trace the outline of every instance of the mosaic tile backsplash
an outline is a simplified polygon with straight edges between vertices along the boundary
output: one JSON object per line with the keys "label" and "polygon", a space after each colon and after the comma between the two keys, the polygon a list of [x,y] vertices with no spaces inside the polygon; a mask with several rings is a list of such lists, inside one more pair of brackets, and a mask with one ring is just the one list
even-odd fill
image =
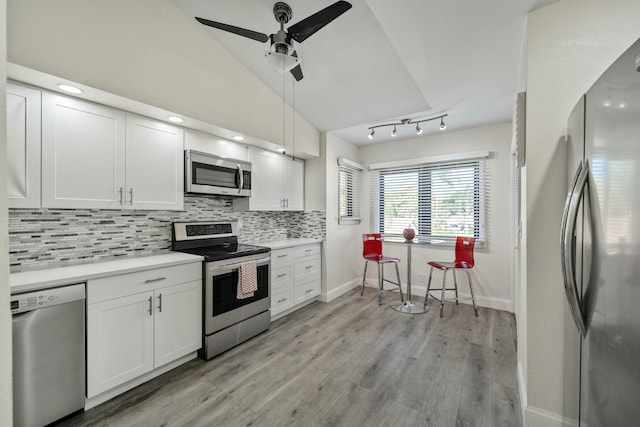
{"label": "mosaic tile backsplash", "polygon": [[245,242],[263,242],[287,238],[306,237],[324,239],[326,217],[323,211],[301,212],[233,212],[231,199],[185,195],[183,211],[145,211],[58,209],[9,209],[9,257],[11,272],[21,271],[131,256],[154,254],[169,251],[171,244],[171,222],[176,221],[211,220],[215,221],[240,220],[239,240]]}

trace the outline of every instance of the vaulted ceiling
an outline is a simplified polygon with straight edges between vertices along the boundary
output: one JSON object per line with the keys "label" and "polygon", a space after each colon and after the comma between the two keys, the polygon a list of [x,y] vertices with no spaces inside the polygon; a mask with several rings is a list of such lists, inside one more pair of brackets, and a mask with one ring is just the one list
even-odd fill
{"label": "vaulted ceiling", "polygon": [[[510,121],[515,102],[527,13],[557,0],[459,0],[445,1],[423,0],[350,0],[352,8],[303,42],[294,45],[300,59],[304,78],[297,83],[289,73],[276,73],[263,56],[270,45],[217,29],[201,26],[206,32],[235,56],[320,131],[330,132],[357,145],[391,140],[390,129],[377,129],[374,141],[368,139],[368,127],[408,118],[418,120],[446,114],[447,131]],[[273,15],[274,0],[173,0],[188,14],[268,34],[274,33],[280,28]],[[335,1],[286,0],[294,14],[285,29],[329,5]],[[397,139],[415,137],[415,126],[400,126]],[[439,132],[438,120],[420,125],[426,134]]]}

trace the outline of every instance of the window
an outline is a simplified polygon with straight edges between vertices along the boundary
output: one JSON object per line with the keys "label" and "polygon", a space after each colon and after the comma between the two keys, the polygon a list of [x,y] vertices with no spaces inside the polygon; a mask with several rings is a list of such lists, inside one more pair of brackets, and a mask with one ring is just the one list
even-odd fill
{"label": "window", "polygon": [[356,224],[360,223],[360,205],[359,201],[360,179],[360,175],[363,168],[361,165],[345,158],[338,158],[338,188],[339,210],[339,224]]}
{"label": "window", "polygon": [[482,158],[452,161],[436,161],[392,167],[382,167],[372,173],[372,222],[379,232],[387,234],[401,234],[404,229],[410,227],[415,229],[418,236],[440,238],[447,240],[454,240],[456,236],[474,237],[480,240],[484,240],[484,214],[486,201],[485,190],[486,161]]}

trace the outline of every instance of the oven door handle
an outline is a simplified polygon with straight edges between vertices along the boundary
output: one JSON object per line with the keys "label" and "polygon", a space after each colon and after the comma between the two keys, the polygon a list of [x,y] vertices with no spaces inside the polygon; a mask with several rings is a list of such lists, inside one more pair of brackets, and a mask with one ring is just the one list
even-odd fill
{"label": "oven door handle", "polygon": [[[207,267],[207,271],[212,270],[228,270],[230,271],[238,269],[242,263],[234,263],[232,264],[228,264],[217,266],[209,266]],[[257,265],[259,266],[268,263],[270,260],[270,255],[269,257],[265,257],[257,260],[255,260]]]}

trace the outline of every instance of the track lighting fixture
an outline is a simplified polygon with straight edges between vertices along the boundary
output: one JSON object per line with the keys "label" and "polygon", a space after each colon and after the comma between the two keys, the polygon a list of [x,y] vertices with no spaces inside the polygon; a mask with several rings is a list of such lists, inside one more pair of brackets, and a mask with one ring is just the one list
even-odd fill
{"label": "track lighting fixture", "polygon": [[390,126],[394,126],[391,134],[392,138],[397,136],[397,126],[404,125],[412,124],[416,124],[416,134],[420,136],[423,132],[423,130],[420,126],[420,123],[422,123],[434,120],[440,119],[440,130],[446,129],[446,125],[443,118],[448,116],[448,114],[443,114],[431,118],[420,120],[407,119],[403,119],[398,122],[394,123],[390,123],[372,126],[367,129],[371,130],[367,137],[372,141],[375,133],[375,128]]}

